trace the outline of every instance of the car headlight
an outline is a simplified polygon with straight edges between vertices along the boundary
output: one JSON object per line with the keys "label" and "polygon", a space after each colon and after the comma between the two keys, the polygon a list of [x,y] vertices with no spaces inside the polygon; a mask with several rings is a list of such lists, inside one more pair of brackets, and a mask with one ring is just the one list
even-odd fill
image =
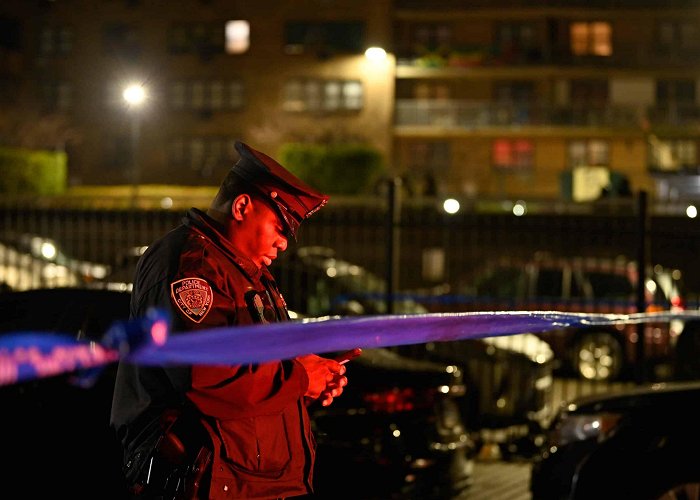
{"label": "car headlight", "polygon": [[611,413],[602,413],[598,414],[570,415],[562,415],[554,427],[550,437],[550,445],[560,447],[575,442],[593,439],[600,441],[604,440],[616,427],[622,415]]}

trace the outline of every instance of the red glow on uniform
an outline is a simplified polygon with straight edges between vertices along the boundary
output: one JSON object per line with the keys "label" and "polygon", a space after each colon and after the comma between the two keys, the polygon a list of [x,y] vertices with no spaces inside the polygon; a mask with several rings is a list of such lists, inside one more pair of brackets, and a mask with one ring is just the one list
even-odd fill
{"label": "red glow on uniform", "polygon": [[155,321],[151,327],[151,337],[153,341],[156,345],[161,345],[165,344],[168,334],[166,321]]}

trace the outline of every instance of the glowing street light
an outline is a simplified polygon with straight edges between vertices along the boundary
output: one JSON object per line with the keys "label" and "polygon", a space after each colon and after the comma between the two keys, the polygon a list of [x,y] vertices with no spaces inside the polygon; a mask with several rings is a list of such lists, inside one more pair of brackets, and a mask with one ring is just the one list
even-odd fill
{"label": "glowing street light", "polygon": [[456,199],[450,198],[443,201],[443,209],[446,213],[451,214],[456,214],[460,209],[460,204]]}
{"label": "glowing street light", "polygon": [[131,106],[140,106],[145,101],[146,97],[146,91],[143,85],[139,84],[130,84],[123,90],[122,95],[125,101]]}
{"label": "glowing street light", "polygon": [[140,182],[140,165],[138,159],[138,153],[140,138],[140,112],[147,98],[146,88],[141,83],[127,85],[122,92],[122,96],[132,114],[131,124],[132,154],[132,162],[130,174],[132,187],[132,206],[135,207],[138,195],[138,186]]}
{"label": "glowing street light", "polygon": [[369,47],[365,52],[365,56],[371,61],[377,62],[385,60],[387,56],[385,49],[378,47]]}

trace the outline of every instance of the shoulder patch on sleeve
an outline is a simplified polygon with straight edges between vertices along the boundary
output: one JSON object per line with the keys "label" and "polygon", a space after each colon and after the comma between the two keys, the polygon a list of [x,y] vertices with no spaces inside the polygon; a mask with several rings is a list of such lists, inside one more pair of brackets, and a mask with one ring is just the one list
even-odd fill
{"label": "shoulder patch on sleeve", "polygon": [[200,323],[206,316],[211,309],[213,302],[213,292],[210,286],[204,279],[198,278],[184,278],[170,284],[172,299],[183,314],[196,323]]}

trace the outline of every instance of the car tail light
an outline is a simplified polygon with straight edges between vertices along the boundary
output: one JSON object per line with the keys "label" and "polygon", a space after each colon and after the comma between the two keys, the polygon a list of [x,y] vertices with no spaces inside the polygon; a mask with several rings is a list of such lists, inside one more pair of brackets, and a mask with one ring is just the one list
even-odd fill
{"label": "car tail light", "polygon": [[679,311],[681,311],[685,310],[685,304],[683,300],[680,296],[676,296],[672,297],[671,302],[672,310]]}
{"label": "car tail light", "polygon": [[369,409],[374,412],[389,413],[394,413],[429,407],[433,405],[435,398],[435,391],[417,391],[413,388],[393,388],[388,390],[379,392],[368,393],[363,396],[364,401],[369,405]]}

